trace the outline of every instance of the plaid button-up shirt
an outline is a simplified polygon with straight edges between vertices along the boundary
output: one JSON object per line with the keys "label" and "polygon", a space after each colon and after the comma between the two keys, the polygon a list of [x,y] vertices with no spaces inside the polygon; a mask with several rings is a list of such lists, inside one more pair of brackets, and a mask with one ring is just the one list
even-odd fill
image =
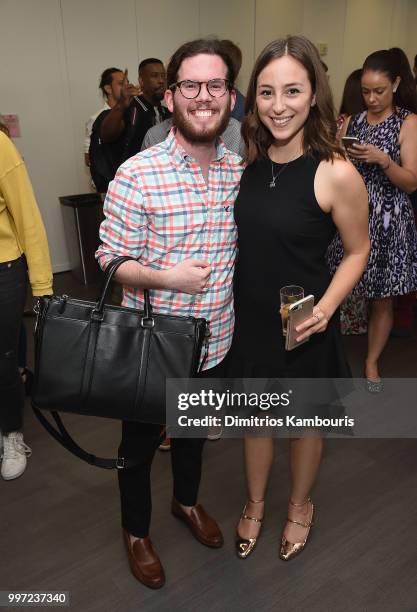
{"label": "plaid button-up shirt", "polygon": [[[209,353],[204,368],[211,368],[223,359],[231,344],[234,322],[232,282],[237,247],[233,208],[244,166],[240,157],[227,150],[221,142],[217,146],[215,159],[210,163],[207,184],[205,181],[199,164],[184,151],[172,130],[165,141],[132,157],[121,166],[109,187],[104,205],[105,218],[100,229],[101,244],[96,255],[103,269],[115,256],[127,255],[136,259],[143,265],[158,270],[168,269],[187,259],[201,259],[210,263],[212,271],[203,294],[191,295],[173,290],[150,290],[150,296],[154,311],[165,314],[189,315],[206,318],[210,323]],[[143,307],[143,290],[125,286],[123,305],[139,309]]]}

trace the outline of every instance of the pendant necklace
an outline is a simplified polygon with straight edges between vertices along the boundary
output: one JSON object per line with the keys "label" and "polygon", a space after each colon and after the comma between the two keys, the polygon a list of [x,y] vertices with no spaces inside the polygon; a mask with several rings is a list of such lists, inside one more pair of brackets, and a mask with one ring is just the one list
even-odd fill
{"label": "pendant necklace", "polygon": [[274,188],[276,186],[276,182],[280,176],[285,170],[291,162],[295,160],[298,157],[300,157],[300,153],[297,153],[296,155],[287,162],[278,170],[277,174],[274,174],[274,171],[273,162],[271,159],[271,173],[272,179],[269,185],[270,188]]}

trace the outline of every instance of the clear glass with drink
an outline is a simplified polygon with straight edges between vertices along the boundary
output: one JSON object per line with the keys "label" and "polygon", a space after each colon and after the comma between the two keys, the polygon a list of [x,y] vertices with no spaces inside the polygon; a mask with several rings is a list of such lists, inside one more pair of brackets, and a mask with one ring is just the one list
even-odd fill
{"label": "clear glass with drink", "polygon": [[291,305],[304,297],[304,290],[302,287],[294,285],[291,285],[280,288],[280,311],[282,322],[283,335],[286,336],[287,332],[288,311]]}

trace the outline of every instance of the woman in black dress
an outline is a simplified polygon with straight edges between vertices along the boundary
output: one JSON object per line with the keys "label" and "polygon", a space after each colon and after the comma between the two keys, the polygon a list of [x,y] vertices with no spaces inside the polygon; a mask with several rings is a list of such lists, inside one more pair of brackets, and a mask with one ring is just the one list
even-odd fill
{"label": "woman in black dress", "polygon": [[[235,210],[239,239],[239,256],[236,272],[235,304],[236,326],[232,347],[228,357],[231,376],[261,378],[342,378],[350,375],[341,344],[338,307],[359,279],[366,264],[369,252],[367,195],[364,183],[352,164],[346,160],[337,140],[330,88],[314,44],[302,37],[292,36],[269,44],[260,55],[253,70],[246,100],[246,115],[242,130],[247,148],[248,166],[243,175]],[[322,441],[318,434],[290,440],[291,488],[287,521],[283,530],[280,557],[286,561],[304,548],[315,510],[309,496],[320,464]],[[239,557],[246,558],[254,549],[264,513],[264,498],[273,455],[273,438],[245,438],[245,448],[248,500],[238,525],[236,549]],[[285,351],[280,316],[280,287],[293,284],[302,286],[306,295],[315,294],[314,315],[298,327],[298,340],[311,336],[308,342],[290,352]],[[345,256],[332,280],[325,261],[326,250],[337,229],[341,234]]]}

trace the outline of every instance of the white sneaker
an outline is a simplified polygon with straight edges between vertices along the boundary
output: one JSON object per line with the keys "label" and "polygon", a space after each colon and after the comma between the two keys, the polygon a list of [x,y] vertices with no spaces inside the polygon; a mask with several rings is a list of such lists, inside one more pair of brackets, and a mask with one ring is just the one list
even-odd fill
{"label": "white sneaker", "polygon": [[9,480],[17,478],[25,471],[27,463],[27,457],[30,457],[32,453],[31,449],[23,441],[23,434],[20,432],[12,432],[7,435],[3,435],[3,451],[2,458],[1,475],[5,480]]}

